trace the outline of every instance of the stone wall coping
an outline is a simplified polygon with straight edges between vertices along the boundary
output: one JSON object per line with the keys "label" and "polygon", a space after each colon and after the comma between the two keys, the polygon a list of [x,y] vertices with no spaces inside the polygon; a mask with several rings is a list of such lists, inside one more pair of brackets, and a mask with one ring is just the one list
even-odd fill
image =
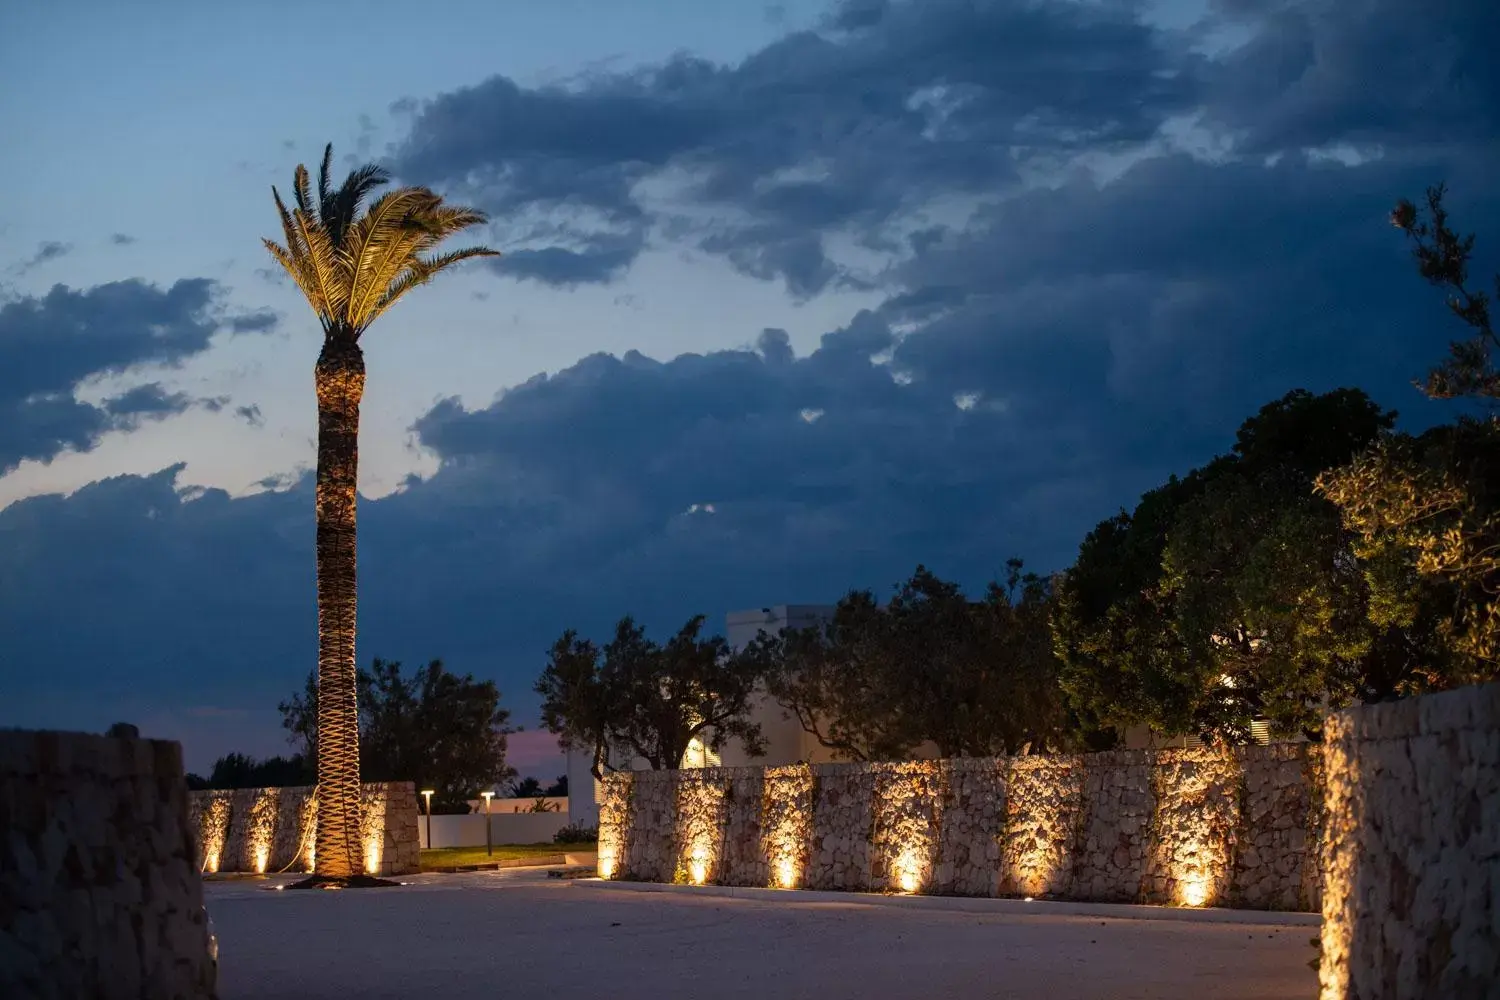
{"label": "stone wall coping", "polygon": [[1333,733],[1362,740],[1394,740],[1419,735],[1435,735],[1466,730],[1492,731],[1500,725],[1500,682],[1463,687],[1420,697],[1354,707],[1330,714],[1328,723]]}
{"label": "stone wall coping", "polygon": [[105,770],[106,761],[114,763],[106,769],[112,773],[167,776],[182,774],[181,746],[173,741],[136,738],[113,737],[83,732],[40,730],[0,729],[0,775],[68,775]]}
{"label": "stone wall coping", "polygon": [[[313,785],[299,785],[295,786],[271,786],[237,789],[195,789],[188,793],[193,796],[232,795],[242,793],[253,793],[257,795],[271,791],[287,794],[303,792],[309,793],[317,786]],[[360,787],[367,791],[384,791],[388,789],[398,789],[404,786],[412,789],[412,795],[416,796],[415,783],[411,781],[394,781],[392,782],[363,782]]]}

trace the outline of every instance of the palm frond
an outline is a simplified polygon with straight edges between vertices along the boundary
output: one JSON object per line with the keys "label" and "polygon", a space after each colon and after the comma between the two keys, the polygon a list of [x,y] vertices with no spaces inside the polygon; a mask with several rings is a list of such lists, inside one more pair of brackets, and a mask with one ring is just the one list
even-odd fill
{"label": "palm frond", "polygon": [[[290,276],[311,304],[315,301],[318,293],[298,261],[288,249],[268,239],[263,239],[263,243],[272,256]],[[326,333],[328,329],[328,324],[321,310],[314,308]]]}
{"label": "palm frond", "polygon": [[375,305],[372,318],[379,316],[410,290],[429,281],[440,272],[455,264],[465,260],[483,257],[500,257],[500,252],[486,247],[476,246],[454,251],[431,258],[417,258],[409,262],[405,271],[390,284]]}
{"label": "palm frond", "polygon": [[313,214],[299,208],[292,213],[305,253],[305,266],[322,302],[326,332],[341,318],[348,299],[347,283],[340,280],[336,259],[323,228]]}
{"label": "palm frond", "polygon": [[327,302],[321,291],[321,287],[312,272],[309,264],[310,252],[304,241],[301,229],[283,202],[277,189],[273,185],[273,199],[279,214],[286,240],[287,257],[296,268],[292,273],[300,289],[302,289],[315,313],[325,320],[329,312]]}
{"label": "palm frond", "polygon": [[431,279],[433,273],[424,268],[420,261],[414,261],[385,289],[372,311],[375,316],[382,314],[411,289],[425,283]]}
{"label": "palm frond", "polygon": [[353,169],[337,190],[332,185],[332,144],[327,145],[320,165],[316,204],[312,198],[310,174],[302,164],[294,172],[294,209],[290,211],[273,186],[273,195],[286,239],[286,246],[264,239],[268,251],[293,278],[324,326],[325,336],[359,336],[381,313],[411,289],[464,259],[499,255],[490,248],[476,246],[428,257],[423,256],[455,233],[487,221],[486,215],[474,209],[444,204],[442,197],[426,187],[405,187],[382,194],[364,211],[365,197],[391,179],[387,171],[371,163]]}
{"label": "palm frond", "polygon": [[[323,201],[323,224],[329,233],[329,239],[335,247],[342,247],[367,195],[391,179],[385,168],[374,163],[366,163],[351,170],[338,190],[329,190]],[[333,145],[331,141],[324,155],[324,170],[329,166],[329,158],[333,153]]]}
{"label": "palm frond", "polygon": [[309,190],[310,186],[310,180],[308,172],[305,166],[299,164],[294,173],[294,195],[297,206],[303,212],[316,217],[314,208],[311,202]]}
{"label": "palm frond", "polygon": [[488,222],[488,215],[472,208],[446,205],[439,199],[416,221],[435,234],[440,233],[445,237],[477,225],[482,225]]}
{"label": "palm frond", "polygon": [[333,194],[331,182],[332,143],[327,143],[319,173],[319,219],[327,226],[334,215]]}
{"label": "palm frond", "polygon": [[375,164],[365,164],[351,171],[343,183],[337,197],[343,211],[351,220],[358,212],[366,195],[375,188],[388,183],[392,177],[385,168]]}
{"label": "palm frond", "polygon": [[428,208],[436,196],[422,188],[403,188],[383,194],[353,226],[341,250],[341,260],[352,290],[346,319],[356,328],[361,330],[374,316],[370,309],[381,293],[420,251],[426,231],[412,224],[412,218]]}
{"label": "palm frond", "polygon": [[445,253],[423,261],[435,274],[455,264],[465,260],[486,257],[498,257],[502,256],[501,252],[488,247],[478,246],[473,246]]}

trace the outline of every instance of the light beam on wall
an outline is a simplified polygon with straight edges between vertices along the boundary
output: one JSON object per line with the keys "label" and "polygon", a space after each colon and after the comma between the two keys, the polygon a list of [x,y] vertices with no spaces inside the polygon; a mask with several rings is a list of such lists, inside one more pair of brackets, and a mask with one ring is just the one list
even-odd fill
{"label": "light beam on wall", "polygon": [[688,867],[690,880],[695,885],[702,885],[707,881],[710,859],[709,850],[706,844],[700,843],[695,845],[690,855]]}
{"label": "light beam on wall", "polygon": [[379,875],[383,856],[383,837],[379,834],[371,834],[364,839],[364,866],[366,874],[373,875]]}
{"label": "light beam on wall", "polygon": [[1182,904],[1189,907],[1201,907],[1206,903],[1209,897],[1209,882],[1206,876],[1199,874],[1185,875],[1179,882],[1180,888],[1180,895]]}
{"label": "light beam on wall", "polygon": [[897,884],[903,893],[915,893],[921,888],[923,863],[917,847],[915,845],[904,848],[898,857],[894,868]]}
{"label": "light beam on wall", "polygon": [[261,789],[251,804],[246,823],[246,834],[251,856],[250,861],[256,873],[264,874],[268,865],[277,830],[280,807],[280,788]]}
{"label": "light beam on wall", "polygon": [[217,873],[220,869],[223,851],[228,832],[231,809],[230,800],[225,793],[215,793],[200,815],[199,837],[204,849],[204,869],[210,873]]}

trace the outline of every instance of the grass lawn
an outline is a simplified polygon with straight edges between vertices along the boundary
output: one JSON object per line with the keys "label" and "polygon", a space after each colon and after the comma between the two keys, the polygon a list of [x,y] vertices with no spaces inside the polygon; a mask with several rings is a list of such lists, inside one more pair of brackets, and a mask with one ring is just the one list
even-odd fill
{"label": "grass lawn", "polygon": [[598,848],[595,842],[570,844],[545,843],[522,845],[495,845],[492,854],[487,854],[485,846],[454,848],[428,849],[420,851],[420,862],[423,869],[480,864],[502,861],[561,855],[565,853],[593,852]]}

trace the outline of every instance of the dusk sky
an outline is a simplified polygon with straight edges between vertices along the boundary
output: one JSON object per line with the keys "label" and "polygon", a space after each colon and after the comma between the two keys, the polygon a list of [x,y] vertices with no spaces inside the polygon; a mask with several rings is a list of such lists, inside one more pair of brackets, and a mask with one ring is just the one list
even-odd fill
{"label": "dusk sky", "polygon": [[[487,211],[499,261],[470,263],[400,302],[364,339],[370,375],[361,432],[360,664],[377,655],[496,678],[516,722],[536,728],[535,681],[549,644],[567,627],[600,637],[626,612],[660,635],[695,613],[835,600],[852,586],[886,592],[920,562],[977,590],[1017,554],[1039,572],[1067,568],[1085,531],[1164,480],[1227,450],[1242,419],[1288,390],[1360,386],[1415,428],[1448,415],[1410,386],[1459,333],[1386,220],[1393,201],[1445,180],[1458,228],[1479,233],[1479,275],[1500,268],[1500,5],[1481,0],[1199,0],[754,2],[738,0],[186,3],[61,0],[0,10],[0,473],[0,725],[99,730],[121,719],[184,743],[189,769],[204,770],[223,752],[285,753],[277,708],[316,663],[311,482],[317,321],[259,243],[279,232],[269,192],[333,141],[340,174],[363,160]],[[514,765],[546,778],[561,772],[554,748],[530,732],[512,738]]]}

